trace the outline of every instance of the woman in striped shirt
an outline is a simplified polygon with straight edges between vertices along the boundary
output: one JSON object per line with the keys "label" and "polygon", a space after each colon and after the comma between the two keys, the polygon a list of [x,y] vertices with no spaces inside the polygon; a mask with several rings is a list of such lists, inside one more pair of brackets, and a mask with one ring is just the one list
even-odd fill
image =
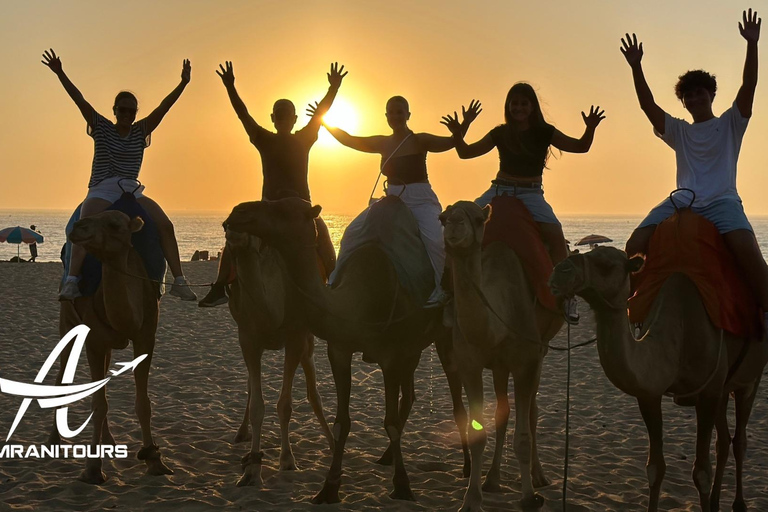
{"label": "woman in striped shirt", "polygon": [[[191,78],[191,65],[189,60],[184,59],[180,84],[146,117],[135,123],[138,106],[137,100],[132,93],[125,91],[119,93],[115,99],[113,110],[116,119],[115,123],[96,112],[65,74],[59,57],[51,49],[44,52],[42,62],[56,74],[66,91],[75,103],[88,124],[88,133],[94,140],[94,156],[88,194],[81,207],[81,217],[91,216],[108,208],[125,190],[133,192],[138,201],[156,223],[159,231],[161,247],[175,279],[170,293],[184,300],[197,300],[196,296],[189,287],[183,275],[173,224],[158,204],[142,194],[144,188],[137,180],[143,158],[144,149],[149,146],[151,134],[180,96]],[[72,300],[80,295],[77,283],[86,251],[78,245],[73,244],[68,276],[59,296],[60,300]]]}

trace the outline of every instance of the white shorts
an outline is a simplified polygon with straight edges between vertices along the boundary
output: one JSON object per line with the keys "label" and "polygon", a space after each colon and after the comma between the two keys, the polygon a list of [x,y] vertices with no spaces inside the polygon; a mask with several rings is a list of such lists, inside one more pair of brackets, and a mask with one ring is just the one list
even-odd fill
{"label": "white shorts", "polygon": [[133,195],[137,198],[143,197],[143,190],[146,188],[136,180],[128,178],[116,177],[111,177],[105,179],[93,186],[89,188],[86,200],[93,198],[99,198],[113,203],[118,200],[124,192],[133,192]]}

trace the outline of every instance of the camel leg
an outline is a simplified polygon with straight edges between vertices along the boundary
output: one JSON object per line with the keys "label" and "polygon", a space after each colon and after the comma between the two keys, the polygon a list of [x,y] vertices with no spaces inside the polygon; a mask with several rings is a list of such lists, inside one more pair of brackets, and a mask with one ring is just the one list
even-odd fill
{"label": "camel leg", "polygon": [[328,441],[331,451],[333,453],[335,444],[332,434],[324,414],[322,399],[318,391],[317,386],[316,369],[314,355],[314,335],[308,332],[306,346],[301,358],[301,362],[305,377],[307,389],[307,397],[312,409],[320,424],[322,430]]}
{"label": "camel leg", "polygon": [[478,368],[462,368],[462,378],[469,402],[469,412],[471,424],[468,433],[468,441],[471,458],[471,468],[467,490],[465,494],[460,512],[473,512],[482,511],[482,503],[483,499],[481,485],[482,458],[487,436],[484,429],[483,414],[483,394],[482,367]]}
{"label": "camel leg", "polygon": [[148,475],[162,475],[173,474],[173,471],[164,464],[159,448],[154,442],[151,430],[151,404],[148,394],[148,380],[154,346],[154,336],[148,339],[139,341],[134,340],[134,358],[147,353],[147,358],[139,364],[134,371],[134,377],[136,389],[135,410],[141,426],[143,445],[137,455],[138,459],[145,461]]}
{"label": "camel leg", "polygon": [[747,509],[743,494],[743,464],[747,448],[747,438],[746,431],[747,425],[758,389],[761,377],[759,374],[757,378],[750,388],[741,389],[735,392],[736,420],[735,433],[733,441],[734,454],[736,465],[736,491],[733,506],[733,512],[745,512]]}
{"label": "camel leg", "polygon": [[463,477],[467,479],[470,475],[471,461],[469,453],[467,438],[467,413],[462,400],[462,386],[460,373],[454,369],[451,363],[451,356],[452,344],[451,331],[448,329],[448,335],[440,337],[436,340],[435,345],[439,360],[446,376],[447,380],[453,408],[453,416],[459,432],[461,442],[464,461],[463,470]]}
{"label": "camel leg", "polygon": [[729,399],[728,393],[724,393],[718,406],[716,421],[715,425],[716,429],[716,468],[712,488],[710,494],[710,506],[711,512],[716,512],[720,510],[719,502],[724,471],[727,463],[731,442],[730,434],[727,417],[727,410]]}
{"label": "camel leg", "polygon": [[400,443],[402,431],[401,427],[402,421],[399,415],[399,406],[398,401],[401,387],[403,392],[403,400],[407,399],[406,395],[410,392],[407,388],[407,378],[402,375],[412,370],[411,364],[403,365],[401,360],[395,360],[382,367],[385,387],[385,415],[384,426],[389,437],[395,469],[393,480],[394,489],[389,497],[393,499],[415,501],[403,460]]}
{"label": "camel leg", "polygon": [[[399,402],[398,415],[400,422],[400,428],[401,436],[404,429],[415,399],[415,389],[413,377],[413,373],[406,372],[401,375],[405,379],[403,383],[402,394]],[[388,466],[392,465],[394,460],[392,443],[390,442],[386,450],[379,460],[376,461],[377,464]],[[418,367],[418,359],[417,364]]]}
{"label": "camel leg", "polygon": [[[537,443],[538,408],[536,399],[537,393],[534,392],[530,408],[530,421],[532,452],[532,481],[534,488],[539,488],[549,486],[551,482],[544,473],[538,453]],[[538,390],[541,371],[539,368],[537,379],[536,390]]]}
{"label": "camel leg", "polygon": [[[102,427],[108,411],[108,403],[106,399],[106,388],[102,387],[92,395],[92,412],[93,430],[91,446],[95,448],[101,444],[101,439]],[[99,485],[106,481],[106,476],[102,470],[102,459],[100,458],[86,458],[85,468],[79,476],[79,480],[86,483]],[[105,359],[103,354],[98,353],[86,343],[86,349],[92,383],[105,378],[106,370],[104,366]]]}
{"label": "camel leg", "polygon": [[277,411],[280,424],[281,432],[280,471],[297,470],[295,459],[290,444],[290,421],[292,413],[292,386],[295,374],[301,359],[302,354],[305,349],[303,337],[303,333],[299,333],[299,337],[286,343],[285,350],[283,377],[281,391],[277,403]]}
{"label": "camel leg", "polygon": [[491,467],[487,474],[482,489],[485,492],[501,492],[500,479],[500,466],[503,455],[506,432],[509,419],[510,409],[508,397],[508,390],[509,370],[497,364],[492,371],[493,375],[494,389],[496,395],[497,403],[495,418],[496,439],[494,453]]}
{"label": "camel leg", "polygon": [[248,370],[249,396],[249,402],[247,407],[252,433],[250,450],[241,460],[243,473],[237,483],[237,487],[248,486],[262,486],[261,470],[263,454],[260,449],[261,434],[265,412],[265,407],[263,398],[261,376],[261,360],[264,350],[256,344],[244,331],[238,328],[238,333],[241,349]]}
{"label": "camel leg", "polygon": [[246,405],[243,418],[240,426],[233,441],[236,443],[247,441],[252,439],[250,428],[250,424],[249,420],[250,414],[250,378],[247,381],[247,394]]}
{"label": "camel leg", "polygon": [[517,367],[513,367],[513,372],[516,421],[514,435],[514,448],[520,471],[522,496],[521,505],[524,510],[543,507],[544,498],[534,491],[531,472],[532,439],[530,422],[530,411],[533,397],[537,391],[537,383],[541,360],[539,359],[535,365],[527,364],[522,364]]}
{"label": "camel leg", "polygon": [[637,398],[638,404],[649,435],[649,454],[646,466],[646,472],[650,490],[649,500],[647,512],[657,512],[661,486],[666,470],[666,465],[663,453],[663,425],[661,407],[661,396],[648,398]]}
{"label": "camel leg", "polygon": [[[66,364],[69,358],[71,351],[71,344],[67,344],[60,355],[59,362],[59,371],[56,380],[56,385],[58,386],[62,384],[63,376]],[[52,428],[47,441],[47,445],[61,445],[61,438],[56,423],[56,414],[54,411]],[[61,337],[69,330],[64,331],[63,329],[59,331],[64,333]]]}
{"label": "camel leg", "polygon": [[[108,415],[105,416],[102,426],[101,440],[102,444],[106,445],[110,445],[114,446],[116,443],[114,438],[110,430],[108,422]],[[108,370],[111,362],[111,350],[107,350],[104,357],[105,361],[105,371]],[[105,392],[106,394],[106,387]]]}
{"label": "camel leg", "polygon": [[692,475],[696,487],[699,492],[701,512],[710,512],[710,491],[712,487],[712,470],[710,456],[711,439],[719,404],[722,398],[718,397],[713,398],[705,395],[700,395],[696,405],[697,426],[696,453]]}
{"label": "camel leg", "polygon": [[328,353],[337,393],[337,412],[333,429],[335,444],[332,463],[321,491],[312,499],[312,503],[318,504],[327,503],[338,503],[342,469],[342,462],[345,445],[351,426],[351,421],[349,413],[349,407],[351,388],[351,365],[352,353],[341,348],[337,348],[329,342],[328,347]]}

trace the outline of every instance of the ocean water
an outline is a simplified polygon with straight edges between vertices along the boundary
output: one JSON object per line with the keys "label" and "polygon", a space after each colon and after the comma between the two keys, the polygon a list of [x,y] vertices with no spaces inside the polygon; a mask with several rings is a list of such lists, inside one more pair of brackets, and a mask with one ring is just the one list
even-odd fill
{"label": "ocean water", "polygon": [[[182,261],[188,261],[196,250],[206,250],[214,256],[224,244],[224,234],[221,225],[228,213],[224,211],[176,212],[170,211],[169,215],[174,223]],[[17,225],[28,227],[33,224],[45,237],[45,242],[38,245],[38,261],[58,261],[61,247],[65,240],[65,227],[71,212],[62,210],[0,210],[0,229]],[[560,217],[566,238],[571,241],[572,245],[585,236],[592,234],[604,235],[614,241],[605,245],[622,248],[636,225],[642,220],[642,216],[618,216],[598,215],[586,216],[562,215]],[[323,214],[329,228],[332,239],[337,250],[344,230],[353,217],[346,215]],[[768,256],[768,217],[754,217],[750,219],[764,256]],[[0,242],[0,261],[7,261],[19,252],[22,258],[29,259],[29,249],[24,243],[20,246]]]}

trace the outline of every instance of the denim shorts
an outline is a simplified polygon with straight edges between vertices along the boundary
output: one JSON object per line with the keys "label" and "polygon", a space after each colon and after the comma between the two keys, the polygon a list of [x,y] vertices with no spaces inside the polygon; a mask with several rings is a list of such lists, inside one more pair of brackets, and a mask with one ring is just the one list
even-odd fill
{"label": "denim shorts", "polygon": [[[701,215],[714,224],[720,234],[724,234],[736,230],[744,229],[755,233],[744,212],[741,200],[733,198],[725,198],[713,202],[703,207],[691,207],[692,212]],[[640,224],[637,229],[657,225],[675,213],[675,206],[668,197],[652,209],[646,217]]]}
{"label": "denim shorts", "polygon": [[475,200],[475,203],[482,207],[490,204],[491,200],[498,195],[505,195],[513,196],[520,200],[526,207],[536,222],[555,224],[561,227],[561,224],[555,215],[553,210],[544,198],[544,194],[543,189],[536,187],[518,187],[492,184],[488,190]]}

